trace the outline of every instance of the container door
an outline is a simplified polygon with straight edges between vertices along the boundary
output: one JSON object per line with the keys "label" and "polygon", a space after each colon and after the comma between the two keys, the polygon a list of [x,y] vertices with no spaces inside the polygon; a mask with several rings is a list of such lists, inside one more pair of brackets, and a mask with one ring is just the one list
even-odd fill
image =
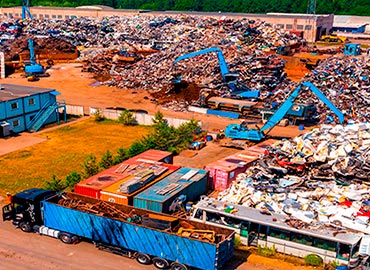
{"label": "container door", "polygon": [[10,204],[3,206],[2,211],[3,217],[3,221],[9,220],[13,220],[15,216],[15,212],[13,206]]}

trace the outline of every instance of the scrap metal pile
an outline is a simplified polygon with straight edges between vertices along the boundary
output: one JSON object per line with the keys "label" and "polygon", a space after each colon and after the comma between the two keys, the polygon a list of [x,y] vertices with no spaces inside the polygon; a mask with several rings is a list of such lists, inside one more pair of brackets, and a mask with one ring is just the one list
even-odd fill
{"label": "scrap metal pile", "polygon": [[[356,120],[360,122],[366,122],[370,120],[370,61],[369,57],[364,56],[352,57],[347,56],[343,57],[334,56],[323,61],[313,72],[306,75],[303,81],[310,81],[316,86],[333,102],[335,106],[343,112],[349,119]],[[316,102],[319,108],[319,113],[326,114],[327,108],[324,107],[324,104]],[[307,96],[307,100],[315,97]]]}
{"label": "scrap metal pile", "polygon": [[279,141],[266,150],[266,152],[255,165],[247,169],[245,173],[239,174],[236,181],[227,189],[219,194],[218,200],[259,209],[267,214],[272,212],[286,215],[289,220],[293,219],[304,222],[305,226],[329,225],[370,233],[369,219],[370,215],[370,189],[369,185],[370,169],[370,123],[364,124],[355,124],[344,126],[340,125],[334,126],[324,125],[294,139]]}
{"label": "scrap metal pile", "polygon": [[[255,56],[262,56],[282,46],[305,42],[300,38],[285,32],[266,22],[243,19],[210,18],[178,15],[170,17],[152,16],[139,16],[99,18],[75,18],[62,21],[29,19],[23,28],[23,34],[46,35],[57,37],[67,41],[76,46],[83,46],[89,49],[81,51],[81,59],[86,61],[90,69],[98,72],[112,74],[112,79],[106,83],[120,87],[155,90],[167,88],[171,83],[173,68],[173,62],[179,55],[213,46],[219,46],[223,51],[231,72],[241,72],[241,79],[252,89],[264,89],[281,80],[281,68],[284,62],[273,56],[267,59],[256,59]],[[221,77],[215,56],[205,56],[200,58],[187,61],[178,65],[176,72],[181,72],[187,82],[207,82],[211,87],[222,83]],[[145,48],[155,49],[159,52],[146,56],[135,64],[117,63],[110,61],[99,61],[113,58],[112,50],[131,51],[134,46],[136,49]],[[268,77],[267,87],[264,81]]]}
{"label": "scrap metal pile", "polygon": [[40,38],[34,38],[31,36],[22,36],[16,39],[8,40],[0,44],[0,51],[4,52],[5,61],[19,60],[19,56],[22,55],[29,55],[28,38],[33,38],[35,45],[35,49],[36,55],[44,54],[46,58],[48,55],[50,59],[58,58],[62,53],[64,56],[70,54],[75,56],[73,57],[77,57],[76,51],[77,53],[76,47],[72,45],[68,42],[60,39],[56,37]]}

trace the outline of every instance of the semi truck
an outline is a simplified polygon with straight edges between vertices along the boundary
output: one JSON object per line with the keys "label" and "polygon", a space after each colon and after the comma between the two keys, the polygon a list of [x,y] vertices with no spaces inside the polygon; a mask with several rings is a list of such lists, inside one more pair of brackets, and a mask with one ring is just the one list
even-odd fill
{"label": "semi truck", "polygon": [[234,255],[234,230],[227,229],[179,218],[173,216],[104,201],[69,192],[55,192],[36,188],[32,188],[16,194],[11,198],[11,202],[3,207],[2,212],[4,221],[11,220],[15,226],[25,232],[36,232],[42,235],[46,235],[60,239],[65,244],[77,243],[82,240],[92,242],[100,249],[131,258],[135,258],[141,264],[152,264],[159,269],[187,269],[191,268],[206,269],[221,269],[226,262]]}

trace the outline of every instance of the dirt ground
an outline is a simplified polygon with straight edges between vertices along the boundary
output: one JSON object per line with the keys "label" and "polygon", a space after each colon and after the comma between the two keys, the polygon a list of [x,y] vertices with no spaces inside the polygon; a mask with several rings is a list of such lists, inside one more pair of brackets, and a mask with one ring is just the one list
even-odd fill
{"label": "dirt ground", "polygon": [[[211,115],[206,115],[193,112],[176,112],[163,108],[152,101],[152,98],[148,92],[143,90],[129,90],[106,86],[90,86],[96,81],[90,73],[81,72],[82,68],[82,64],[76,63],[66,63],[53,66],[49,71],[50,77],[41,78],[38,82],[30,82],[19,73],[14,74],[0,81],[6,83],[49,88],[54,89],[61,93],[57,98],[60,100],[65,100],[68,105],[79,105],[84,107],[84,113],[89,115],[89,107],[101,108],[114,107],[122,107],[128,109],[137,109],[146,110],[150,114],[160,111],[166,116],[187,119],[195,119],[201,122],[203,128],[207,131],[223,130],[229,123],[240,123],[241,120],[229,119]],[[23,133],[18,136],[0,140],[0,155],[17,150],[30,145],[40,142],[40,138],[38,138],[29,133]],[[301,131],[295,126],[282,128],[277,125],[270,134],[273,136],[286,137],[292,137],[307,131]],[[204,155],[201,160],[206,164],[212,162],[216,156],[212,155]]]}
{"label": "dirt ground", "polygon": [[[57,98],[65,100],[67,104],[84,106],[84,110],[87,114],[90,107],[104,108],[109,107],[123,107],[129,109],[141,109],[153,114],[157,111],[161,111],[165,116],[189,119],[193,118],[202,122],[203,127],[209,131],[225,128],[228,123],[238,123],[240,120],[233,120],[190,112],[175,112],[163,109],[151,101],[149,94],[145,91],[136,91],[120,89],[113,87],[103,86],[95,87],[89,85],[95,82],[90,74],[81,72],[82,64],[62,64],[54,66],[49,72],[51,76],[35,82],[29,82],[19,74],[15,74],[8,78],[1,80],[1,83],[7,83],[51,88],[55,89],[62,94]],[[27,236],[28,241],[17,231],[10,226],[1,224],[0,229],[7,237],[7,241],[1,241],[0,248],[0,260],[6,262],[6,268],[0,265],[0,269],[29,269],[29,262],[32,261],[32,269],[88,269],[96,269],[97,265],[93,263],[100,256],[106,256],[87,251],[91,250],[90,245],[80,245],[73,247],[73,251],[68,247],[59,247],[66,257],[75,258],[65,265],[63,255],[59,256],[54,251],[58,241],[53,239]],[[231,154],[239,150],[228,148],[221,148],[217,143],[209,143],[206,147],[198,151],[187,150],[175,158],[175,164],[199,167]],[[248,257],[238,261],[232,261],[229,269],[240,269],[257,270],[312,269],[304,266],[299,266],[279,260],[262,257],[251,253]],[[43,140],[30,133],[25,133],[18,136],[0,140],[0,155],[20,149]],[[109,266],[117,269],[122,266],[123,261],[128,267],[127,269],[134,269],[141,266],[134,262],[125,261],[118,256],[108,254]],[[275,127],[271,134],[275,136],[292,137],[304,132],[295,127]],[[24,252],[26,245],[42,246],[42,252]],[[77,253],[84,254],[84,268],[79,267],[79,261]],[[103,262],[98,268],[106,266]]]}

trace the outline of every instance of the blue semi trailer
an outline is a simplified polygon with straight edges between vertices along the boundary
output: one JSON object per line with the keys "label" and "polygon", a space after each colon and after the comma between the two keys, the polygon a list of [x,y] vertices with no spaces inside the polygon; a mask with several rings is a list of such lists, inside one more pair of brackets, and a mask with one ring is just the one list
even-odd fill
{"label": "blue semi trailer", "polygon": [[11,203],[3,207],[3,220],[12,220],[15,226],[26,232],[36,232],[57,238],[68,245],[83,240],[91,241],[100,249],[110,251],[114,253],[136,259],[141,264],[152,264],[159,269],[187,269],[191,268],[208,269],[220,269],[233,256],[234,248],[234,231],[214,226],[175,217],[129,206],[116,204],[95,199],[68,192],[58,193],[35,188],[13,195]]}

